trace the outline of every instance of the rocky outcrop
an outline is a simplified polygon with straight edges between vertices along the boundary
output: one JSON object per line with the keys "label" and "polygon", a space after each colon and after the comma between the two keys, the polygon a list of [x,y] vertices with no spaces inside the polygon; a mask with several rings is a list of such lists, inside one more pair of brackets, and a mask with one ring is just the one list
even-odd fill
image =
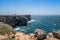
{"label": "rocky outcrop", "polygon": [[46,31],[44,31],[40,29],[36,29],[35,32],[35,34],[30,34],[32,33],[28,34],[25,34],[21,32],[20,33],[16,33],[15,38],[15,40],[60,40],[60,39],[54,37],[53,34],[54,33],[48,33],[47,37],[45,32]]}
{"label": "rocky outcrop", "polygon": [[36,29],[35,31],[35,35],[37,38],[37,40],[42,40],[46,38],[46,34],[45,31],[44,31],[40,29]]}
{"label": "rocky outcrop", "polygon": [[35,39],[34,34],[25,34],[21,32],[20,33],[16,33],[15,38],[15,40],[36,40],[36,37]]}
{"label": "rocky outcrop", "polygon": [[29,22],[31,19],[31,15],[26,15],[26,16]]}
{"label": "rocky outcrop", "polygon": [[54,37],[53,34],[54,33],[48,33],[47,38],[43,40],[60,40],[60,39]]}
{"label": "rocky outcrop", "polygon": [[53,34],[54,37],[60,39],[60,30],[56,31],[54,31]]}
{"label": "rocky outcrop", "polygon": [[9,37],[7,34],[3,35],[0,35],[0,40],[4,39],[5,40],[60,40],[59,38],[55,37],[53,33],[48,33],[47,37],[45,32],[46,31],[44,31],[40,29],[36,29],[34,34],[32,33],[27,34],[20,32],[16,32],[16,34],[15,35],[11,33],[10,33]]}
{"label": "rocky outcrop", "polygon": [[0,22],[3,22],[12,26],[12,27],[19,26],[27,26],[27,22],[31,20],[31,15],[0,15]]}
{"label": "rocky outcrop", "polygon": [[17,33],[16,32],[15,39],[16,40],[41,40],[46,39],[47,36],[46,35],[45,31],[44,31],[40,29],[36,29],[34,34],[32,33],[26,34],[21,32]]}

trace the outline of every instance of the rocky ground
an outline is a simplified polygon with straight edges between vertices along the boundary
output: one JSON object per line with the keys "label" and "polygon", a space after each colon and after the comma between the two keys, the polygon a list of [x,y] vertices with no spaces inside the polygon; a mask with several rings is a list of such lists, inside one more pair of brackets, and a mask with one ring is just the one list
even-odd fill
{"label": "rocky ground", "polygon": [[[6,24],[2,23],[0,23],[0,40],[60,40],[60,30],[49,33],[48,32],[47,36],[45,31],[40,29],[36,29],[34,34],[32,33],[27,34],[20,32],[16,32],[16,34],[12,27]],[[8,26],[9,26],[9,27],[8,28]],[[3,29],[3,30],[2,31],[2,29]]]}
{"label": "rocky ground", "polygon": [[[14,38],[14,40],[60,40],[59,38],[54,36],[53,33],[48,33],[47,37],[46,34],[43,30],[37,29],[39,30],[35,31],[35,34],[31,33],[30,34],[26,34],[21,32],[18,32],[14,35],[12,34],[9,36],[10,38]],[[0,40],[2,40],[6,38],[8,38],[8,37],[7,35],[0,35]],[[60,37],[59,35],[56,36],[59,36]],[[56,34],[55,33],[55,35],[56,35]],[[9,40],[10,39],[8,39],[8,40]]]}
{"label": "rocky ground", "polygon": [[[19,32],[21,33],[16,33],[15,38],[15,40],[60,40],[60,39],[57,38],[53,36],[53,33],[48,33],[47,37],[45,33],[45,32],[41,30],[38,29],[35,33],[35,34],[30,33],[32,34],[26,34]],[[45,35],[44,36],[44,34],[45,34]]]}

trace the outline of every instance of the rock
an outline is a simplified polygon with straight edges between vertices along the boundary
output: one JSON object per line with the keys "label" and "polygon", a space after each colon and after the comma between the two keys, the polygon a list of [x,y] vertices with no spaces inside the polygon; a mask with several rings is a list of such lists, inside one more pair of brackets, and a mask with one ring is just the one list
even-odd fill
{"label": "rock", "polygon": [[56,31],[54,31],[53,34],[54,37],[60,39],[60,30]]}
{"label": "rock", "polygon": [[36,40],[36,37],[35,39],[34,34],[25,34],[21,32],[17,33],[16,32],[15,39],[16,40]]}
{"label": "rock", "polygon": [[20,40],[20,38],[25,34],[21,33],[16,33],[15,36],[15,40]]}
{"label": "rock", "polygon": [[44,31],[40,29],[36,29],[35,32],[35,36],[36,36],[38,40],[42,40],[46,38],[47,37],[45,31]]}
{"label": "rock", "polygon": [[43,40],[60,40],[58,39],[53,37],[53,33],[48,33],[47,38]]}
{"label": "rock", "polygon": [[31,33],[28,35],[30,36],[32,40],[36,40],[37,38],[36,39],[35,34]]}
{"label": "rock", "polygon": [[50,37],[53,37],[53,33],[48,33],[49,38]]}
{"label": "rock", "polygon": [[9,37],[11,38],[15,38],[15,34],[13,34],[12,31]]}
{"label": "rock", "polygon": [[27,26],[27,22],[31,20],[31,15],[0,15],[0,22],[3,22],[12,26],[12,27],[21,26]]}
{"label": "rock", "polygon": [[8,38],[8,35],[6,34],[4,35],[0,35],[0,40],[7,38]]}

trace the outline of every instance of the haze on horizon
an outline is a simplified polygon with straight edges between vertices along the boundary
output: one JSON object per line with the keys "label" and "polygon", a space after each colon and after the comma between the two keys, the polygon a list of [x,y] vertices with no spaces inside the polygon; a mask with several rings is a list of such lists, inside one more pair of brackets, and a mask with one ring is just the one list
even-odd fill
{"label": "haze on horizon", "polygon": [[21,14],[25,14],[38,15],[60,15],[60,0],[0,0],[0,14],[5,14],[3,15],[8,14],[15,14],[15,13],[19,15]]}

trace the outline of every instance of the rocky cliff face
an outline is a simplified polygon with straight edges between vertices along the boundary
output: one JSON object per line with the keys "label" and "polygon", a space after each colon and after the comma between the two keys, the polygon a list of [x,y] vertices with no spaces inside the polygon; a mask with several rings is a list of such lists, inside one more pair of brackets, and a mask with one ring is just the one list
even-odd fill
{"label": "rocky cliff face", "polygon": [[8,24],[14,27],[17,26],[27,26],[27,22],[31,20],[31,15],[0,15],[0,22],[3,22]]}

